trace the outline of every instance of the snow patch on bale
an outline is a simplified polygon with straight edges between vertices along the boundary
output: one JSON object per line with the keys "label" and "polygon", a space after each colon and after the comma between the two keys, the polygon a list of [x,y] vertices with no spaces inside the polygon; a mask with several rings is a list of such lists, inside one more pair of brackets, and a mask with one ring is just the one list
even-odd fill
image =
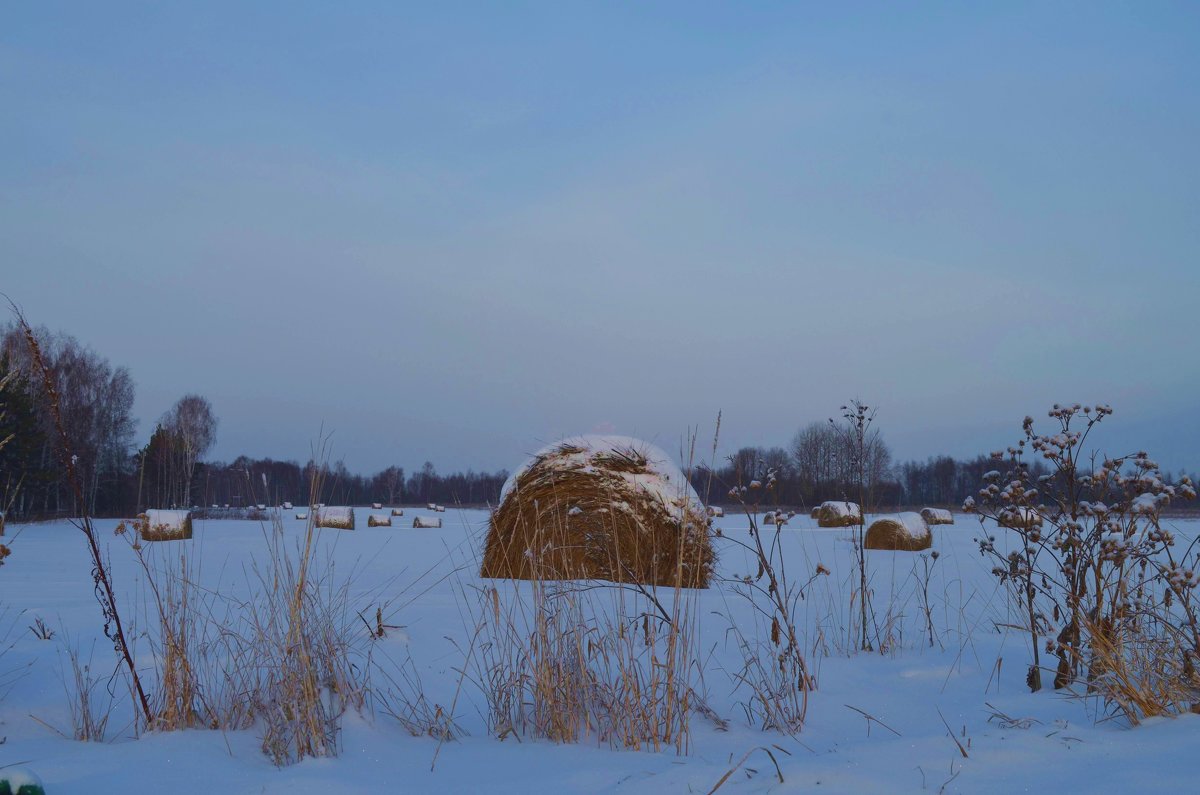
{"label": "snow patch on bale", "polygon": [[836,527],[847,527],[862,524],[862,514],[860,506],[855,503],[844,501],[826,501],[816,509],[815,514],[819,526],[827,528]]}
{"label": "snow patch on bale", "polygon": [[932,526],[939,525],[954,525],[954,520],[951,511],[939,508],[925,507],[919,512],[928,525]]}
{"label": "snow patch on bale", "polygon": [[142,540],[149,541],[185,540],[193,537],[192,517],[190,511],[152,509],[144,512],[139,518],[139,534]]}
{"label": "snow patch on bale", "polygon": [[367,527],[390,527],[392,523],[390,515],[380,514],[370,514],[368,517]]}
{"label": "snow patch on bale", "polygon": [[317,509],[315,515],[317,527],[350,530],[355,529],[355,520],[353,508],[349,507],[342,507],[324,506]]}
{"label": "snow patch on bale", "polygon": [[868,528],[864,541],[865,549],[904,551],[918,551],[929,549],[932,544],[932,533],[921,514],[913,512],[905,512],[897,514],[879,517]]}
{"label": "snow patch on bale", "polygon": [[673,586],[679,569],[684,587],[707,587],[714,563],[708,529],[709,519],[705,507],[680,470],[663,451],[640,440],[616,436],[583,436],[566,439],[541,450],[510,477],[502,490],[500,503],[490,522],[481,576],[523,579],[593,579]]}

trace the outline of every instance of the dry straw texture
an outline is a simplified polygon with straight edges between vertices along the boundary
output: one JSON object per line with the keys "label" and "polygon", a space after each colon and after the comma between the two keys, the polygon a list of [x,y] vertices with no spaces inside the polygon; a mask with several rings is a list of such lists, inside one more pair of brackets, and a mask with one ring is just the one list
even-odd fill
{"label": "dry straw texture", "polygon": [[906,512],[890,516],[881,517],[872,522],[866,533],[864,544],[865,549],[904,551],[920,551],[932,547],[932,534],[922,515],[912,512]]}
{"label": "dry straw texture", "polygon": [[954,525],[953,515],[949,510],[936,508],[926,507],[921,510],[920,514],[927,524],[931,526],[938,525]]}
{"label": "dry straw texture", "polygon": [[139,516],[137,524],[140,538],[144,541],[155,541],[185,540],[193,538],[193,526],[190,511],[149,510]]}
{"label": "dry straw texture", "polygon": [[354,530],[355,524],[354,509],[347,507],[323,507],[317,509],[315,517],[317,527],[350,530]]}
{"label": "dry straw texture", "polygon": [[826,501],[814,511],[820,527],[848,527],[860,524],[862,520],[861,508],[855,503],[840,501]]}
{"label": "dry straw texture", "polygon": [[524,579],[595,579],[646,584],[707,588],[714,563],[705,508],[682,474],[662,451],[634,438],[586,436],[569,439],[541,451],[509,479],[490,525],[481,576]]}

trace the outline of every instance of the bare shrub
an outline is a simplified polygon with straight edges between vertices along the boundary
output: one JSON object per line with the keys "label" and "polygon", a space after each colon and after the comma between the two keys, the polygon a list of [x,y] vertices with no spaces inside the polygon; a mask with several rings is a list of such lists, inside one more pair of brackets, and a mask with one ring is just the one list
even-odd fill
{"label": "bare shrub", "polygon": [[[1007,469],[988,472],[977,498],[968,499],[963,508],[991,519],[1017,539],[1017,547],[1006,553],[997,548],[995,535],[977,539],[982,553],[997,562],[993,572],[1006,584],[1026,621],[1034,656],[1026,680],[1033,691],[1041,688],[1040,639],[1046,638],[1045,650],[1057,658],[1053,686],[1063,688],[1082,677],[1088,688],[1136,722],[1140,715],[1172,713],[1195,692],[1200,635],[1195,597],[1195,541],[1181,556],[1174,550],[1175,536],[1161,521],[1160,510],[1173,499],[1193,499],[1197,493],[1186,477],[1171,485],[1145,451],[1117,458],[1102,458],[1085,447],[1092,430],[1113,412],[1108,406],[1054,405],[1048,416],[1059,426],[1052,434],[1037,434],[1030,416],[1023,423],[1024,437],[1013,447],[992,456]],[[1034,481],[1024,457],[1037,454],[1049,464],[1050,472]]]}

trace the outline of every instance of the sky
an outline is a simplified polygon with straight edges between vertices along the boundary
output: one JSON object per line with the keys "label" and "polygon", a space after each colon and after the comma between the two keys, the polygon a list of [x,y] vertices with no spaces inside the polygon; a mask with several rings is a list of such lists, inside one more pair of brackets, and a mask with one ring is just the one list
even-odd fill
{"label": "sky", "polygon": [[435,462],[439,470],[514,468],[535,449],[562,436],[601,430],[642,437],[674,452],[694,432],[707,459],[719,411],[721,454],[745,445],[786,445],[798,427],[832,416],[852,397],[877,407],[877,425],[898,459],[973,455],[1016,442],[1023,416],[1043,417],[1053,402],[1107,402],[1116,409],[1099,441],[1112,454],[1146,449],[1167,467],[1200,469],[1200,364],[1196,315],[1200,299],[1200,5],[1181,3],[838,4],[834,3],[276,3],[7,3],[0,11],[0,285],[34,323],[73,334],[135,377],[140,441],[180,395],[207,395],[221,421],[212,459],[249,455],[305,460],[321,432],[353,471]]}

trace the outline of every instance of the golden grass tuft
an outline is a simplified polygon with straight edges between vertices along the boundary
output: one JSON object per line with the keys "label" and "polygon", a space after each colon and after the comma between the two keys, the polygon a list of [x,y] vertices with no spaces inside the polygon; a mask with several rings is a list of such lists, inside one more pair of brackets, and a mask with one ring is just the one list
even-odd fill
{"label": "golden grass tuft", "polygon": [[538,454],[507,484],[499,506],[490,523],[481,574],[485,577],[528,579],[593,579],[659,585],[679,584],[687,588],[708,587],[714,563],[706,511],[688,483],[661,452],[638,440],[606,437],[582,437],[550,447]]}
{"label": "golden grass tuft", "polygon": [[921,551],[932,547],[932,533],[920,514],[909,512],[896,515],[881,517],[872,522],[865,535],[864,544],[865,549],[903,551]]}

